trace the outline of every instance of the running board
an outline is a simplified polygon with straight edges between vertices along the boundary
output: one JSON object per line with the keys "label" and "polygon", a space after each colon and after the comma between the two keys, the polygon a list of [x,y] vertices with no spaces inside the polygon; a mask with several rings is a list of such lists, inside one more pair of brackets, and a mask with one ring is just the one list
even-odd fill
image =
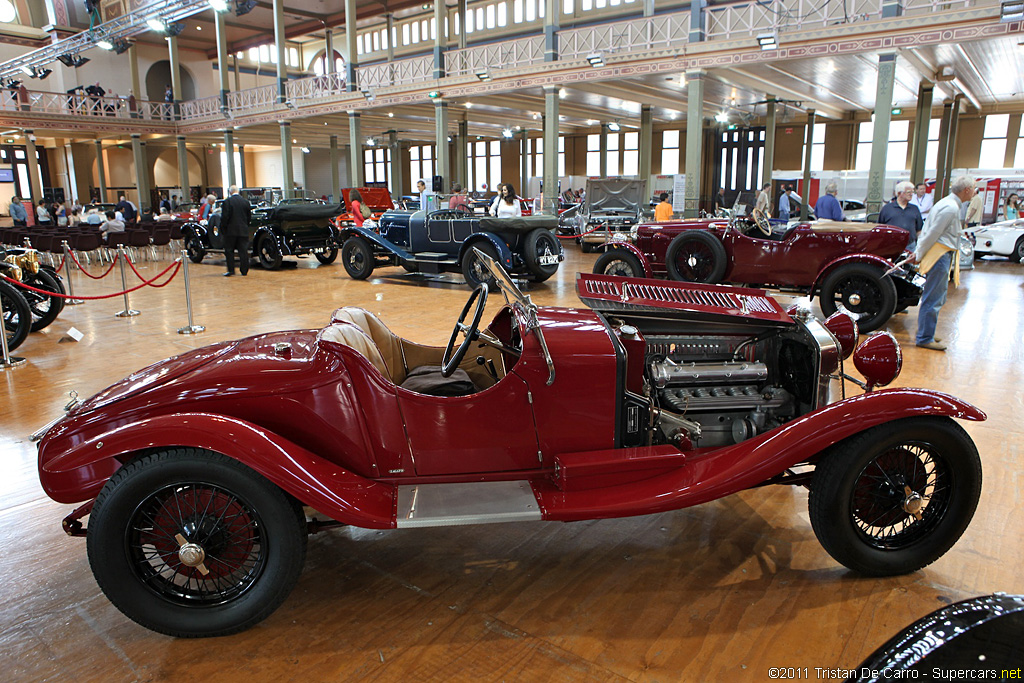
{"label": "running board", "polygon": [[528,481],[500,481],[398,486],[398,495],[396,521],[397,528],[413,528],[527,521],[538,521],[542,519],[539,504]]}

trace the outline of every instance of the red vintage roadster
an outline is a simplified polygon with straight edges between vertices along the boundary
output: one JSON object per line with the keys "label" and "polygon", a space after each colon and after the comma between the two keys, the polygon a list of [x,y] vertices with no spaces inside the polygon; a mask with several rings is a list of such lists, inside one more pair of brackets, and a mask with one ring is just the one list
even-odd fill
{"label": "red vintage roadster", "polygon": [[[176,636],[216,636],[243,630],[268,616],[288,596],[302,569],[308,532],[333,523],[310,519],[316,514],[346,525],[380,529],[552,520],[565,522],[665,512],[699,504],[765,484],[808,486],[811,527],[828,553],[850,569],[873,576],[915,571],[939,558],[959,539],[972,517],[981,492],[981,461],[971,438],[953,419],[985,420],[982,411],[947,394],[920,389],[872,390],[893,381],[901,367],[899,347],[888,333],[878,333],[857,346],[856,323],[843,313],[822,324],[802,310],[789,315],[761,290],[588,275],[578,275],[577,290],[589,309],[539,308],[484,253],[478,253],[499,283],[507,301],[486,327],[481,326],[488,290],[481,286],[468,298],[446,348],[427,347],[399,338],[367,310],[340,308],[324,329],[273,333],[208,346],[146,367],[78,405],[39,432],[39,474],[45,493],[60,503],[82,503],[63,523],[69,535],[86,535],[91,566],[100,588],[125,615],[152,630]],[[845,398],[844,359],[852,355],[868,393]]]}
{"label": "red vintage roadster", "polygon": [[894,313],[918,304],[923,278],[894,267],[893,262],[905,249],[910,234],[894,226],[830,221],[775,226],[756,210],[754,216],[728,219],[694,219],[638,225],[604,245],[605,252],[597,261],[593,272],[636,277],[667,277],[677,280],[708,283],[727,282],[773,287],[819,297],[821,309],[827,316],[842,308],[857,317],[861,331],[873,331],[883,326]]}

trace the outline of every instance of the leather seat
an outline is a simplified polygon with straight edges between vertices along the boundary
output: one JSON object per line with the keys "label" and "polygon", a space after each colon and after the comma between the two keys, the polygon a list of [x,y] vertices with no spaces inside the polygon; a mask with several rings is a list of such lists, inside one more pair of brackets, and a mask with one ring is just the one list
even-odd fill
{"label": "leather seat", "polygon": [[399,385],[404,381],[408,371],[405,361],[401,340],[377,317],[364,309],[356,307],[344,307],[336,310],[332,315],[331,323],[347,323],[357,327],[369,336],[376,345],[380,356],[390,372],[383,371],[384,375],[391,378],[394,383]]}
{"label": "leather seat", "polygon": [[341,344],[349,347],[370,361],[384,377],[394,382],[389,370],[376,345],[370,337],[360,328],[355,325],[341,322],[329,325],[318,334],[319,341]]}

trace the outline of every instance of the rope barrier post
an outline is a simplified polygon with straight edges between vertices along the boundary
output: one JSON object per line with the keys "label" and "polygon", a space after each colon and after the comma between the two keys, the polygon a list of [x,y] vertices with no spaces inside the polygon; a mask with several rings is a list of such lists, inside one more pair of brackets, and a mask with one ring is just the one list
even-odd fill
{"label": "rope barrier post", "polygon": [[120,311],[115,314],[116,317],[132,317],[140,315],[140,311],[136,310],[130,308],[129,298],[125,270],[125,263],[126,259],[125,248],[122,244],[118,249],[118,255],[117,257],[120,261],[120,271],[122,283],[122,289],[124,293],[124,302],[125,306],[124,310]]}
{"label": "rope barrier post", "polygon": [[0,370],[5,370],[25,363],[26,359],[22,357],[14,357],[10,355],[7,342],[6,324],[5,322],[1,325],[3,328],[0,337],[0,350],[2,350],[2,357],[0,357]]}
{"label": "rope barrier post", "polygon": [[69,298],[65,301],[65,305],[79,305],[84,303],[84,300],[75,298],[72,274],[72,264],[75,260],[72,256],[68,242],[65,239],[62,243],[64,251],[64,260],[66,271],[66,275],[68,287]]}
{"label": "rope barrier post", "polygon": [[188,320],[188,326],[180,328],[176,331],[180,334],[196,334],[204,331],[206,326],[195,325],[193,321],[193,315],[190,291],[189,262],[187,251],[183,249],[181,253],[181,259],[184,270],[184,281]]}

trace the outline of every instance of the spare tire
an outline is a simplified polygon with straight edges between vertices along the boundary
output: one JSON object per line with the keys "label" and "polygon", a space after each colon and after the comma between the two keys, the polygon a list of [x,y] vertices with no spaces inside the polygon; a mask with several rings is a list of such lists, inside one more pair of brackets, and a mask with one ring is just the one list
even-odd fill
{"label": "spare tire", "polygon": [[712,284],[720,282],[725,274],[728,258],[724,247],[718,237],[704,230],[687,230],[676,236],[669,245],[666,255],[666,264],[669,277],[674,280]]}
{"label": "spare tire", "polygon": [[546,280],[555,274],[559,266],[559,262],[545,264],[540,261],[544,256],[553,256],[557,257],[560,253],[560,246],[557,240],[550,230],[539,228],[527,234],[523,243],[523,255],[528,270],[536,281],[541,282]]}

